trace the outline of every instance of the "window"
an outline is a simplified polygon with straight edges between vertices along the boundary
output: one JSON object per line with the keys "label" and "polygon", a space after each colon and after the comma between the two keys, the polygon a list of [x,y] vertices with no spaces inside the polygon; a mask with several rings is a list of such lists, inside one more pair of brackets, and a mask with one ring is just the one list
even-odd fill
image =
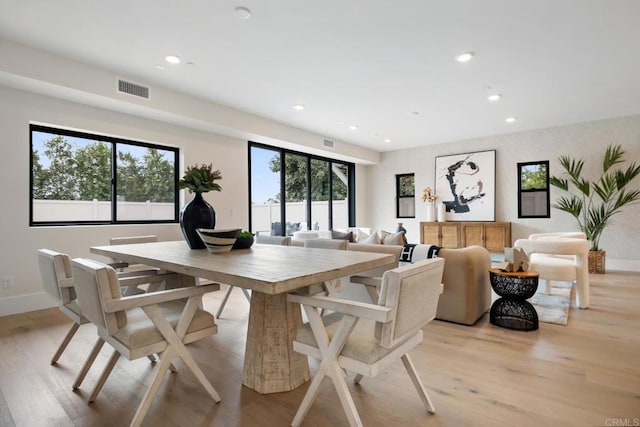
{"label": "window", "polygon": [[274,235],[290,235],[299,230],[325,230],[337,228],[345,228],[355,223],[354,194],[354,164],[249,142],[250,196],[250,231]]}
{"label": "window", "polygon": [[120,223],[178,222],[178,191],[177,187],[178,173],[178,149],[174,148],[111,137],[31,124],[30,128],[31,152],[31,188],[30,225],[115,224]]}
{"label": "window", "polygon": [[518,163],[518,218],[550,218],[549,172],[549,161]]}
{"label": "window", "polygon": [[397,193],[396,206],[397,218],[415,218],[415,175],[411,173],[409,174],[402,174],[396,175],[396,195]]}

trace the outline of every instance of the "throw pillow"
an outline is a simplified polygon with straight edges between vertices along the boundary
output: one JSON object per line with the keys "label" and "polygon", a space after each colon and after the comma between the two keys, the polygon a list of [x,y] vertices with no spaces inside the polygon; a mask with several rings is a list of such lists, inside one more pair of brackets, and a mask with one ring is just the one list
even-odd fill
{"label": "throw pillow", "polygon": [[356,243],[360,243],[361,242],[370,236],[370,235],[366,233],[359,229],[356,229],[354,234]]}
{"label": "throw pillow", "polygon": [[332,231],[332,239],[347,240],[352,243],[354,243],[355,242],[354,237],[352,232],[341,232],[333,230]]}
{"label": "throw pillow", "polygon": [[381,241],[379,236],[377,232],[372,232],[372,234],[364,239],[360,241],[358,241],[358,243],[363,244],[381,244]]}
{"label": "throw pillow", "polygon": [[404,246],[407,242],[404,232],[390,233],[385,231],[381,231],[381,238],[382,244],[389,245],[397,245]]}
{"label": "throw pillow", "polygon": [[417,244],[405,244],[403,248],[400,257],[400,262],[412,263],[413,252]]}

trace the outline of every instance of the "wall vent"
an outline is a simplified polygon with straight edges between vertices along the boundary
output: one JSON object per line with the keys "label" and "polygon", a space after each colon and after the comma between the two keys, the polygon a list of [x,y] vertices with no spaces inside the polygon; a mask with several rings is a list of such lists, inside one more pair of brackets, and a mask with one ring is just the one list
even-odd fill
{"label": "wall vent", "polygon": [[323,143],[325,147],[331,148],[335,148],[335,142],[331,140],[328,139],[324,139]]}
{"label": "wall vent", "polygon": [[118,92],[125,93],[147,99],[149,99],[149,88],[144,86],[123,80],[118,79]]}

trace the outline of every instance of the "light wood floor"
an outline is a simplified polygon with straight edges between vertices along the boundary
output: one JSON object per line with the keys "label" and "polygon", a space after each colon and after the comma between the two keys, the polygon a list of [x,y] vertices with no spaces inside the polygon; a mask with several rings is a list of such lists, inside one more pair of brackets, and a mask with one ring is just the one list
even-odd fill
{"label": "light wood floor", "polygon": [[[365,426],[591,426],[638,425],[640,419],[640,273],[615,273],[599,276],[591,275],[592,307],[587,310],[571,309],[567,327],[541,323],[538,332],[519,332],[498,328],[488,323],[488,314],[472,327],[436,321],[426,326],[424,343],[411,354],[436,407],[435,416],[426,413],[400,362],[374,379],[364,379],[361,385],[350,387]],[[56,366],[47,363],[69,326],[68,320],[54,308],[40,311],[0,318],[0,426],[107,426],[128,425],[144,391],[153,367],[146,358],[131,362],[121,358],[95,403],[87,406],[85,399],[109,353],[106,346],[80,391],[71,391],[73,379],[95,340],[95,329],[88,324],[82,327]],[[306,385],[290,393],[260,395],[241,386],[242,368],[248,305],[239,289],[234,291],[219,323],[219,334],[188,347],[224,400],[216,405],[186,369],[177,361],[178,372],[167,377],[145,421],[147,426],[288,426],[306,390]],[[343,426],[347,423],[330,381],[326,380],[305,421],[307,426]],[[222,291],[206,295],[205,308],[214,313],[222,296]]]}

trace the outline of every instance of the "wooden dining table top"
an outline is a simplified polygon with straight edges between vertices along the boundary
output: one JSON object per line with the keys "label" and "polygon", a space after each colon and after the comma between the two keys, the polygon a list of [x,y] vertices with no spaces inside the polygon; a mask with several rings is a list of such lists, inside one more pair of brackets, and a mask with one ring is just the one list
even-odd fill
{"label": "wooden dining table top", "polygon": [[134,244],[95,246],[90,249],[92,253],[115,259],[157,267],[170,271],[229,284],[272,295],[284,293],[325,281],[347,276],[378,267],[395,264],[397,261],[393,255],[377,253],[257,244],[248,249],[233,250],[223,254],[213,254],[204,249],[190,249],[185,240]]}

